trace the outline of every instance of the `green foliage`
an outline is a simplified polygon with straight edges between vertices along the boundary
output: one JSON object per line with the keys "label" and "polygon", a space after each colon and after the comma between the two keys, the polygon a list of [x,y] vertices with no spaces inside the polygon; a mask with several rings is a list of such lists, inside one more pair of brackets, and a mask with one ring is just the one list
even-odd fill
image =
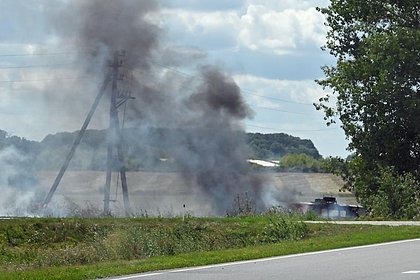
{"label": "green foliage", "polygon": [[0,150],[1,150],[7,147],[13,147],[23,154],[27,156],[32,156],[35,154],[37,154],[40,148],[39,143],[35,141],[31,141],[21,137],[10,135],[7,132],[0,129]]}
{"label": "green foliage", "polygon": [[105,235],[111,228],[101,226],[100,228],[98,224],[82,222],[77,220],[69,219],[59,219],[49,222],[37,221],[24,223],[2,222],[2,226],[0,228],[0,235],[5,238],[0,238],[0,242],[4,245],[11,246],[18,246],[23,244],[32,245],[43,245],[48,244],[82,242],[93,241],[97,235]]}
{"label": "green foliage", "polygon": [[[127,170],[151,169],[156,170],[174,170],[174,164],[168,148],[175,142],[177,137],[181,137],[185,132],[181,130],[157,128],[151,128],[144,130],[133,128],[128,128],[123,130],[123,137],[125,142],[124,149]],[[30,141],[15,136],[9,137],[6,131],[0,131],[0,148],[12,145],[18,148],[21,153],[27,157],[29,164],[39,170],[50,170],[59,168],[63,162],[78,132],[62,132],[47,136],[40,142]],[[249,146],[251,155],[263,159],[278,157],[293,153],[302,153],[319,159],[320,155],[311,140],[302,139],[281,133],[273,134],[247,133],[240,132],[242,137]],[[89,129],[85,134],[70,164],[70,169],[83,170],[105,170],[107,149],[106,140],[106,130],[99,130]],[[162,158],[167,159],[162,162]]]}
{"label": "green foliage", "polygon": [[240,223],[230,223],[226,224],[216,223],[204,223],[196,221],[187,221],[183,223],[172,224],[164,223],[157,223],[153,225],[140,225],[135,227],[131,227],[119,235],[117,253],[124,259],[142,258],[154,256],[169,255],[174,255],[191,252],[197,252],[217,250],[228,248],[235,248],[258,244],[279,242],[291,239],[296,240],[304,237],[308,232],[305,224],[276,215],[271,217],[263,222],[264,227],[258,229],[249,225],[245,225]]}
{"label": "green foliage", "polygon": [[266,159],[274,157],[281,157],[288,154],[297,154],[302,153],[317,159],[321,157],[318,151],[315,147],[312,141],[298,138],[282,133],[269,134],[253,133],[247,133],[247,143],[252,150],[255,156],[262,159]]}
{"label": "green foliage", "polygon": [[[409,239],[418,238],[420,234],[418,227],[401,226],[397,227],[358,225],[338,225],[327,223],[325,224],[308,224],[309,232],[308,237],[297,241],[293,240],[268,244],[205,252],[194,252],[171,256],[162,256],[126,261],[121,260],[111,261],[104,261],[88,265],[79,265],[71,266],[67,265],[55,267],[41,267],[33,269],[17,270],[11,269],[2,271],[0,279],[32,279],[36,280],[57,279],[91,279],[108,278],[112,276],[178,268],[255,259],[333,249]],[[259,224],[257,219],[251,222]],[[241,218],[242,222],[250,219]]]}
{"label": "green foliage", "polygon": [[118,245],[118,251],[120,256],[124,259],[144,258],[146,257],[166,255],[174,255],[189,252],[206,251],[229,247],[233,246],[233,240],[229,242],[227,234],[220,229],[217,225],[211,224],[204,224],[191,221],[170,225],[163,223],[158,223],[152,226],[142,226],[132,227],[121,234],[120,241]]}
{"label": "green foliage", "polygon": [[[420,97],[418,92],[420,77],[420,49],[417,44],[420,40],[419,16],[420,4],[417,0],[397,1],[392,0],[382,1],[364,1],[352,0],[344,1],[332,0],[329,7],[317,9],[325,15],[329,29],[325,48],[337,59],[336,66],[323,67],[326,78],[317,82],[325,88],[330,88],[333,92],[320,99],[320,103],[316,105],[317,109],[324,110],[327,125],[334,123],[337,116],[340,120],[345,133],[350,141],[349,150],[354,151],[355,157],[343,166],[339,167],[347,184],[347,188],[354,191],[360,200],[369,208],[378,205],[378,197],[384,197],[383,188],[388,185],[387,197],[400,189],[403,177],[409,176],[414,180],[420,182]],[[390,208],[388,216],[401,217],[400,212]],[[391,207],[389,203],[382,202],[382,207]],[[387,167],[392,168],[392,172],[387,171]],[[391,173],[394,179],[388,178]],[[387,184],[383,179],[388,177]],[[380,213],[385,213],[383,209]]]}
{"label": "green foliage", "polygon": [[267,225],[264,229],[263,234],[263,240],[268,243],[273,242],[278,242],[282,240],[297,240],[301,239],[307,235],[308,229],[307,225],[303,222],[297,222],[292,220],[286,219],[282,216],[278,215],[271,219],[271,223]]}
{"label": "green foliage", "polygon": [[346,162],[342,158],[336,157],[328,157],[324,159],[323,160],[322,165],[324,170],[329,173],[338,174],[342,174],[346,169]]}
{"label": "green foliage", "polygon": [[30,267],[45,267],[62,265],[89,264],[105,261],[142,259],[157,256],[177,255],[192,252],[200,252],[243,247],[276,242],[291,239],[299,239],[305,236],[308,232],[303,224],[291,219],[286,213],[272,213],[268,216],[258,216],[218,219],[197,219],[189,218],[184,221],[180,219],[142,219],[124,220],[102,219],[36,219],[4,220],[0,221],[0,269],[7,270],[26,269]]}
{"label": "green foliage", "polygon": [[34,167],[33,163],[39,151],[39,146],[37,142],[28,140],[24,138],[9,135],[6,131],[0,130],[0,153],[2,166],[0,172],[0,180],[3,180],[3,183],[18,188],[29,188],[37,183],[36,177],[34,174]]}
{"label": "green foliage", "polygon": [[323,172],[323,162],[305,154],[290,154],[281,158],[279,165],[278,170],[282,171],[305,172]]}
{"label": "green foliage", "polygon": [[[380,175],[375,183],[377,184],[377,191],[373,194],[360,194],[365,199],[364,204],[369,206],[371,213],[375,216],[387,219],[393,218],[402,219],[415,219],[420,217],[420,183],[416,181],[412,174],[408,173],[400,175],[395,173],[392,168],[383,168]],[[361,187],[360,187],[358,192],[371,192]]]}
{"label": "green foliage", "polygon": [[370,215],[380,218],[393,219],[418,219],[420,215],[420,184],[413,174],[406,172],[402,174],[398,173],[395,168],[376,165],[366,166],[366,162],[359,156],[353,156],[350,160],[332,159],[330,166],[334,166],[329,170],[334,173],[342,176],[345,181],[344,189],[353,191],[361,204],[366,208]]}
{"label": "green foliage", "polygon": [[402,1],[353,1],[331,1],[330,7],[319,10],[327,16],[327,24],[330,28],[327,37],[327,47],[337,59],[336,66],[323,68],[327,78],[318,82],[321,86],[331,88],[337,100],[335,105],[331,104],[330,94],[321,99],[318,108],[325,111],[328,123],[334,122],[335,115],[339,117],[346,135],[351,141],[349,148],[353,150],[366,161],[379,161],[385,165],[395,167],[398,172],[410,172],[419,177],[420,157],[420,98],[418,93],[420,66],[420,49],[418,45],[420,34],[418,15],[419,7],[418,1],[412,0]]}

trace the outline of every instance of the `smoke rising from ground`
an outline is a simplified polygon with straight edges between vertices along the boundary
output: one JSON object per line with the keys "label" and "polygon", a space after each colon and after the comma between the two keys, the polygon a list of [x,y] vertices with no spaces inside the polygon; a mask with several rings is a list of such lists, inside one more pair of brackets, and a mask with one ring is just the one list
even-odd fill
{"label": "smoke rising from ground", "polygon": [[[39,215],[39,202],[45,194],[39,187],[32,165],[33,161],[26,155],[13,145],[7,145],[0,150],[0,188],[1,192],[0,201],[0,217],[5,216],[34,216]],[[55,216],[68,216],[70,213],[71,204],[67,201],[62,196],[58,195],[49,207],[48,215]]]}
{"label": "smoke rising from ground", "polygon": [[[259,208],[266,206],[262,194],[267,183],[251,172],[246,161],[250,153],[245,143],[242,121],[253,116],[252,111],[242,98],[240,90],[232,78],[219,67],[205,64],[204,55],[196,50],[192,50],[190,56],[183,50],[173,48],[164,41],[164,34],[159,25],[159,3],[151,0],[126,0],[122,1],[106,0],[95,0],[87,1],[78,0],[74,1],[56,2],[48,9],[54,34],[65,44],[73,46],[80,51],[76,59],[78,72],[89,80],[85,82],[76,83],[65,91],[61,84],[49,83],[46,92],[46,108],[51,104],[72,105],[68,109],[72,116],[85,115],[86,109],[85,104],[91,102],[103,76],[109,71],[108,62],[116,51],[125,50],[121,72],[125,77],[119,82],[120,90],[130,89],[136,100],[128,102],[125,122],[127,127],[135,127],[143,129],[161,127],[174,129],[179,132],[166,139],[153,139],[164,146],[191,188],[199,188],[213,205],[215,214],[225,214],[237,195],[247,192]],[[107,127],[107,116],[109,108],[109,95],[96,113],[103,128]],[[170,68],[179,64],[189,64],[190,69],[198,69],[193,77],[180,74]]]}
{"label": "smoke rising from ground", "polygon": [[222,214],[231,206],[235,196],[247,192],[256,202],[260,208],[264,205],[260,201],[263,182],[250,171],[246,161],[249,154],[248,148],[245,144],[244,135],[239,133],[242,129],[240,121],[252,115],[252,113],[241,97],[240,90],[233,80],[219,69],[212,66],[207,66],[202,68],[200,73],[202,82],[198,87],[186,100],[186,109],[189,117],[183,120],[194,126],[190,129],[186,129],[181,137],[177,139],[173,150],[176,162],[178,163],[183,175],[192,183],[201,187],[208,197],[212,199],[217,213]]}
{"label": "smoke rising from ground", "polygon": [[15,186],[14,182],[21,174],[20,167],[25,160],[23,155],[21,155],[14,147],[6,147],[0,151],[0,187],[2,194],[0,197],[0,216],[28,215],[28,206],[32,203],[35,194],[31,185],[25,182],[21,182]]}

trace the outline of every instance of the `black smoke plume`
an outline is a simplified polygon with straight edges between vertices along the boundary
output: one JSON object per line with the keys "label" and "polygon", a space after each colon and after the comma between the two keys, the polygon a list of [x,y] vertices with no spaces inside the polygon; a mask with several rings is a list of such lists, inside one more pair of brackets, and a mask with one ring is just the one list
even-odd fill
{"label": "black smoke plume", "polygon": [[[67,43],[81,51],[77,59],[80,72],[89,77],[96,77],[98,81],[108,70],[107,63],[115,51],[124,50],[126,54],[123,59],[124,65],[121,70],[124,75],[124,82],[120,82],[121,91],[125,87],[129,88],[136,99],[128,104],[126,126],[144,129],[165,127],[173,130],[172,135],[154,140],[159,141],[176,164],[177,168],[187,180],[192,188],[199,188],[213,205],[215,214],[224,214],[232,204],[236,196],[246,192],[260,208],[264,206],[262,195],[264,182],[250,171],[247,162],[249,151],[245,143],[242,123],[244,119],[252,117],[252,112],[242,97],[240,89],[231,77],[217,66],[204,65],[204,61],[197,58],[196,48],[191,55],[191,59],[184,53],[163,40],[163,32],[159,24],[160,19],[159,11],[161,4],[151,0],[126,0],[122,1],[108,0],[78,0],[58,3],[50,11],[55,33]],[[198,69],[196,74],[192,76],[180,75],[171,69],[181,62],[173,56],[183,56],[184,63],[198,63],[188,67]],[[76,88],[69,94],[73,100],[91,91],[92,85],[89,90],[85,88]],[[103,115],[102,119],[107,120],[107,106],[103,106],[98,113]],[[57,84],[55,91],[59,90]]]}

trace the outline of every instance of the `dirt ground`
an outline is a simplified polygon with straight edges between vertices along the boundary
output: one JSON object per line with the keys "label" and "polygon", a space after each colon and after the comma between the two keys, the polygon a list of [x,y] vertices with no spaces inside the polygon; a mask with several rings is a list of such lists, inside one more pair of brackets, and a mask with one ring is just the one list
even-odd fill
{"label": "dirt ground", "polygon": [[[196,216],[214,215],[214,210],[210,199],[197,188],[190,186],[177,172],[128,172],[127,177],[129,189],[131,207],[134,214],[139,215],[145,214],[171,216],[181,215],[187,213]],[[265,196],[270,197],[275,197],[282,201],[293,202],[308,202],[325,195],[331,195],[336,196],[339,203],[348,204],[356,204],[355,198],[351,193],[339,191],[343,184],[342,180],[336,175],[320,173],[277,173],[271,172],[259,174],[265,177],[268,187]],[[103,190],[105,182],[105,173],[97,171],[68,171],[63,178],[61,183],[54,196],[53,200],[60,200],[70,201],[82,207],[91,207],[102,209],[103,205]],[[117,215],[123,213],[121,185],[118,181],[116,172],[114,172],[111,193],[111,210]],[[44,192],[48,191],[57,173],[48,171],[39,173],[39,182]],[[274,205],[280,203],[274,199],[266,199]]]}

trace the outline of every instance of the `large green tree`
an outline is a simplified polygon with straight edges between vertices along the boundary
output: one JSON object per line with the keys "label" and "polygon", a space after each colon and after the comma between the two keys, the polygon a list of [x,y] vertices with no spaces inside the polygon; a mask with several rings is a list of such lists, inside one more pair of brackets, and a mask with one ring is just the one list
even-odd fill
{"label": "large green tree", "polygon": [[[348,188],[356,192],[360,199],[368,208],[373,206],[372,199],[381,189],[381,178],[385,169],[396,176],[408,176],[420,181],[420,48],[419,12],[420,4],[419,0],[331,0],[329,7],[317,9],[326,16],[326,24],[329,28],[325,47],[337,60],[335,66],[323,66],[326,78],[317,82],[330,92],[315,106],[325,112],[325,119],[329,125],[339,118],[345,133],[350,141],[349,148],[355,155],[344,175]],[[418,184],[414,184],[411,196],[419,196]]]}

